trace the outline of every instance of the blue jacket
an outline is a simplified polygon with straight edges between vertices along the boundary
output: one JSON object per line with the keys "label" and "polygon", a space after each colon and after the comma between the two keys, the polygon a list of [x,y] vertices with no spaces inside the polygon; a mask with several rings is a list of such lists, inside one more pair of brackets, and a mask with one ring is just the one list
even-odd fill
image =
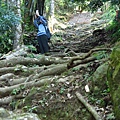
{"label": "blue jacket", "polygon": [[[47,22],[43,16],[40,16],[34,20],[34,24],[37,29],[38,29],[37,36],[43,35],[47,35],[46,34],[45,26],[47,25]],[[40,25],[39,22],[41,19],[42,23]]]}

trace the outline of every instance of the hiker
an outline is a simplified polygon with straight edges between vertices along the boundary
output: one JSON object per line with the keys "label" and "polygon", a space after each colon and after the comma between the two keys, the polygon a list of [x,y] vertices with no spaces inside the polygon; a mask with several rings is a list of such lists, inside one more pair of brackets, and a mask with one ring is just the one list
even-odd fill
{"label": "hiker", "polygon": [[45,26],[47,25],[47,21],[46,20],[43,16],[39,15],[39,13],[37,9],[36,11],[34,23],[35,26],[38,30],[37,35],[37,39],[40,49],[41,54],[47,53],[49,50],[48,42],[48,38],[46,33],[46,29]]}

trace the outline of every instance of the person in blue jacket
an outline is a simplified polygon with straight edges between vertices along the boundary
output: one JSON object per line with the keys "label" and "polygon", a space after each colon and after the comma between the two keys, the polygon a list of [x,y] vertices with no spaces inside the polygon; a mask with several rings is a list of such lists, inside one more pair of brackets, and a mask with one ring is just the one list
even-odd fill
{"label": "person in blue jacket", "polygon": [[34,23],[35,26],[38,30],[37,35],[37,39],[40,49],[41,54],[47,53],[49,50],[48,42],[48,38],[46,32],[45,26],[47,25],[47,21],[46,20],[43,16],[39,15],[39,11],[37,9],[36,12]]}

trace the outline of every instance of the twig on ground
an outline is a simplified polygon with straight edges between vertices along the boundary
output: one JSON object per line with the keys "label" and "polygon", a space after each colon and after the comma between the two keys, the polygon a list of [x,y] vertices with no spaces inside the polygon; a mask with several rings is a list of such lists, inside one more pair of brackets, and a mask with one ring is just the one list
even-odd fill
{"label": "twig on ground", "polygon": [[94,108],[87,102],[86,101],[83,97],[79,92],[77,92],[75,93],[77,97],[81,102],[88,110],[93,116],[95,119],[96,120],[102,120],[102,119],[98,114]]}

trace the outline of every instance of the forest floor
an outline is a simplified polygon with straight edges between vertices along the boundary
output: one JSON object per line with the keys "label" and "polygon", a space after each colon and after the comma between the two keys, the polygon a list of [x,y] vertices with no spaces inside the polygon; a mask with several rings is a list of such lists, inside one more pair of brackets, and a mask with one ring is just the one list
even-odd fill
{"label": "forest floor", "polygon": [[[75,67],[65,72],[55,79],[59,79],[60,83],[56,84],[51,84],[50,88],[45,92],[41,93],[39,93],[39,97],[38,96],[37,94],[37,98],[41,97],[43,98],[44,107],[48,107],[41,110],[45,112],[44,120],[50,119],[51,120],[94,120],[95,118],[87,111],[89,110],[85,108],[83,104],[81,104],[76,95],[76,91],[77,91],[84,96],[85,100],[93,106],[100,116],[101,116],[102,120],[114,120],[114,118],[111,101],[109,95],[109,93],[103,93],[101,92],[95,93],[92,91],[87,92],[87,87],[86,89],[87,85],[89,90],[91,86],[91,81],[89,81],[89,79],[96,70],[101,64],[100,62],[96,61],[87,64],[85,68],[84,63],[83,66],[81,66]],[[65,29],[61,29],[61,31],[56,33],[53,39],[55,38],[57,42],[54,43],[54,40],[53,41],[53,47],[50,42],[50,46],[51,44],[50,55],[53,56],[58,56],[63,57],[65,53],[71,52],[67,55],[69,56],[73,56],[70,54],[77,54],[81,55],[86,54],[91,50],[98,47],[103,48],[109,48],[112,46],[110,36],[109,38],[109,33],[105,31],[104,26],[107,26],[107,21],[102,20],[102,22],[95,18],[95,21],[91,22],[92,19],[94,19],[90,13],[76,13],[69,21],[69,25]],[[62,35],[62,40],[58,38]]]}
{"label": "forest floor", "polygon": [[[89,79],[96,70],[102,63],[97,60],[96,61],[92,61],[87,64],[87,63],[82,64],[72,68],[67,71],[66,71],[59,75],[55,75],[51,78],[53,78],[53,82],[48,85],[49,84],[46,84],[36,91],[34,87],[31,89],[27,89],[27,90],[23,92],[29,93],[25,100],[23,106],[22,104],[22,108],[25,111],[33,112],[38,114],[41,120],[93,120],[95,119],[91,113],[87,111],[89,111],[80,101],[77,96],[76,92],[79,92],[90,105],[96,110],[98,114],[102,119],[103,120],[114,120],[112,106],[110,98],[106,98],[109,94],[110,93],[102,94],[100,93],[102,92],[95,93],[88,89],[91,87],[91,83],[90,79]],[[90,13],[78,13],[68,21],[70,22],[68,23],[66,28],[62,28],[52,36],[50,44],[49,42],[50,48],[50,52],[46,55],[48,56],[55,57],[59,57],[65,59],[69,58],[70,57],[78,55],[81,56],[84,54],[86,55],[89,51],[98,47],[103,48],[109,48],[113,45],[110,44],[111,40],[109,36],[109,32],[108,34],[103,27],[107,25],[107,21],[102,20],[102,23],[101,21],[97,21],[91,22],[92,19]],[[16,110],[15,107],[12,101],[12,104],[9,104],[9,109]],[[8,109],[8,106],[4,105],[2,106]],[[46,80],[50,76],[45,76]],[[59,82],[54,82],[56,80]]]}

